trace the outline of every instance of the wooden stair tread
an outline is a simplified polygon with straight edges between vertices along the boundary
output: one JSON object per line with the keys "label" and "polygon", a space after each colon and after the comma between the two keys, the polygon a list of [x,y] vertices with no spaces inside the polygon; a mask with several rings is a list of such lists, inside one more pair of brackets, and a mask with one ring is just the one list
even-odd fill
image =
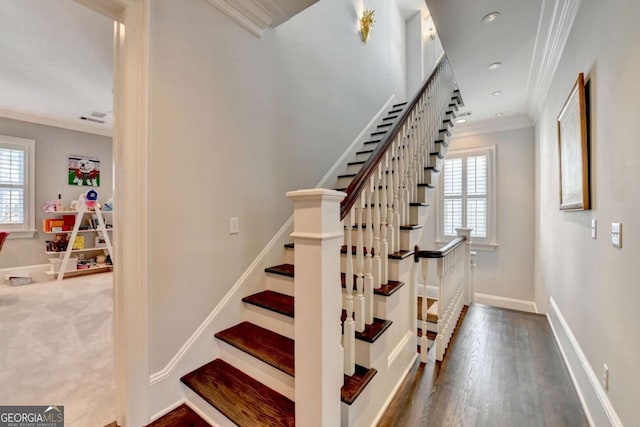
{"label": "wooden stair tread", "polygon": [[202,427],[210,427],[212,426],[203,419],[195,412],[191,408],[184,404],[183,404],[146,426],[147,427],[173,427],[177,426]]}
{"label": "wooden stair tread", "polygon": [[356,364],[354,375],[350,376],[344,375],[344,384],[341,389],[341,401],[349,405],[353,403],[362,392],[375,375],[377,372],[374,368],[368,369]]}
{"label": "wooden stair tread", "polygon": [[396,115],[392,115],[394,116],[390,116],[383,118],[383,121],[396,119],[398,116]]}
{"label": "wooden stair tread", "polygon": [[292,243],[288,243],[284,244],[285,249],[294,249],[294,243],[290,242]]}
{"label": "wooden stair tread", "polygon": [[275,266],[269,267],[265,269],[265,272],[290,277],[294,277],[294,265],[292,264],[283,264]]}
{"label": "wooden stair tread", "polygon": [[[389,280],[388,284],[382,284],[379,289],[374,289],[374,294],[384,296],[389,296],[393,294],[397,291],[403,286],[404,286],[404,282]],[[341,287],[346,289],[346,274],[341,272]],[[355,283],[356,275],[354,275],[354,291],[355,289]]]}
{"label": "wooden stair tread", "polygon": [[363,154],[369,154],[373,153],[374,150],[372,149],[370,150],[364,150],[356,152],[356,155]]}
{"label": "wooden stair tread", "polygon": [[420,183],[416,185],[419,187],[425,187],[430,188],[432,189],[436,187],[432,184],[428,183]]}
{"label": "wooden stair tread", "polygon": [[390,115],[402,112],[402,108],[398,108],[394,109],[390,111],[389,111],[388,115]]}
{"label": "wooden stair tread", "polygon": [[[380,319],[374,317],[373,323],[369,325],[365,325],[365,330],[362,332],[357,332],[356,330],[355,336],[356,338],[369,343],[373,343],[391,326],[392,322],[388,320]],[[341,323],[345,322],[346,316],[346,310],[342,310],[341,317]]]}
{"label": "wooden stair tread", "polygon": [[[340,251],[341,254],[346,254],[347,252],[347,247],[346,245],[342,245]],[[352,251],[352,255],[356,255],[357,251],[357,246],[353,245],[352,248],[351,253]],[[363,253],[365,256],[368,252],[367,247],[363,248]],[[356,228],[358,227],[354,227],[354,229]],[[372,253],[373,254],[374,254],[373,250]]]}
{"label": "wooden stair tread", "polygon": [[414,255],[414,251],[410,250],[401,250],[394,253],[390,254],[389,253],[389,258],[392,259],[401,260],[413,255]]}
{"label": "wooden stair tread", "polygon": [[424,228],[422,224],[409,224],[407,225],[400,226],[400,229],[403,230],[412,230]]}
{"label": "wooden stair tread", "polygon": [[410,202],[410,206],[413,207],[426,207],[431,206],[427,203],[417,202]]}
{"label": "wooden stair tread", "polygon": [[[254,379],[219,358],[182,377],[181,381],[233,422],[240,426],[295,426],[295,406],[294,402]],[[175,424],[179,427],[184,424]]]}
{"label": "wooden stair tread", "polygon": [[294,376],[294,340],[273,332],[269,330],[245,321],[225,330],[216,333],[215,337],[243,351],[289,375]]}
{"label": "wooden stair tread", "polygon": [[[426,335],[429,340],[435,341],[437,337],[437,333],[432,331],[427,331],[427,333]],[[418,328],[417,331],[417,335],[420,339],[422,336],[422,332],[421,328]]]}
{"label": "wooden stair tread", "polygon": [[269,290],[267,290],[242,298],[243,302],[269,310],[292,318],[294,317],[294,297]]}
{"label": "wooden stair tread", "polygon": [[[437,304],[437,299],[427,298],[427,322],[434,323],[438,323]],[[422,320],[422,298],[420,295],[418,298],[418,305],[417,310],[418,320]]]}
{"label": "wooden stair tread", "polygon": [[403,102],[396,104],[392,105],[393,108],[396,108],[401,107],[407,104],[407,102]]}
{"label": "wooden stair tread", "polygon": [[358,165],[362,165],[366,163],[366,161],[355,161],[347,163],[348,166]]}

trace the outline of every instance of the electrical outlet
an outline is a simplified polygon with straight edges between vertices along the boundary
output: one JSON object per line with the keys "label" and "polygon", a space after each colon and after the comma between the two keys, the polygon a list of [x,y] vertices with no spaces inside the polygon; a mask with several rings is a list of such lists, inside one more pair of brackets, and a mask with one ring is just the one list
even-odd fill
{"label": "electrical outlet", "polygon": [[239,234],[239,218],[235,217],[231,217],[230,219],[229,226],[229,233],[232,234]]}
{"label": "electrical outlet", "polygon": [[611,240],[612,244],[616,247],[621,248],[622,244],[622,223],[611,223]]}
{"label": "electrical outlet", "polygon": [[608,391],[609,389],[609,369],[607,365],[605,364],[603,364],[602,379],[602,384],[605,390]]}

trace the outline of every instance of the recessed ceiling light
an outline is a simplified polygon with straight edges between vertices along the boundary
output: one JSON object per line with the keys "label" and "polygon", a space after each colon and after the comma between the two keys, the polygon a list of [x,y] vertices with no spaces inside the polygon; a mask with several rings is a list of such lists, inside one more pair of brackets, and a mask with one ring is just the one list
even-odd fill
{"label": "recessed ceiling light", "polygon": [[457,121],[455,122],[459,124],[464,123],[468,121],[465,119],[460,119],[456,120]]}
{"label": "recessed ceiling light", "polygon": [[502,94],[502,91],[495,91],[493,92],[492,93],[493,96],[498,96]]}
{"label": "recessed ceiling light", "polygon": [[488,67],[489,70],[494,70],[500,67],[503,64],[500,62],[493,62],[495,63],[491,63]]}
{"label": "recessed ceiling light", "polygon": [[482,20],[482,22],[486,24],[494,22],[500,15],[500,12],[496,12],[491,12],[483,17]]}
{"label": "recessed ceiling light", "polygon": [[503,116],[503,113],[496,113],[495,115],[496,117],[500,117]]}

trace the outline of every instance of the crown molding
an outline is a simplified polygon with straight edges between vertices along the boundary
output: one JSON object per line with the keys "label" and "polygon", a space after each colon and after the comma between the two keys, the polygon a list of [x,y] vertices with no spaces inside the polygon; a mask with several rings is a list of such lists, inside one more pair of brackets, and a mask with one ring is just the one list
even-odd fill
{"label": "crown molding", "polygon": [[542,0],[542,4],[527,85],[526,98],[528,102],[527,108],[531,118],[536,121],[548,93],[578,11],[581,0]]}
{"label": "crown molding", "polygon": [[473,123],[461,125],[457,125],[453,128],[452,137],[453,139],[475,135],[500,132],[519,129],[533,127],[534,123],[528,115],[517,115],[519,116],[514,116],[495,118]]}
{"label": "crown molding", "polygon": [[63,118],[52,116],[28,112],[4,108],[0,108],[0,117],[59,128],[81,132],[103,136],[112,137],[113,135],[112,129],[90,123],[78,122]]}
{"label": "crown molding", "polygon": [[286,13],[273,0],[269,0],[261,2],[257,0],[207,0],[213,5],[255,36],[261,38],[266,28],[277,25],[276,22],[284,22],[288,17]]}
{"label": "crown molding", "polygon": [[279,0],[207,0],[213,5],[255,36],[261,38],[265,30],[270,27],[275,27],[289,19],[318,0],[296,0],[295,2]]}

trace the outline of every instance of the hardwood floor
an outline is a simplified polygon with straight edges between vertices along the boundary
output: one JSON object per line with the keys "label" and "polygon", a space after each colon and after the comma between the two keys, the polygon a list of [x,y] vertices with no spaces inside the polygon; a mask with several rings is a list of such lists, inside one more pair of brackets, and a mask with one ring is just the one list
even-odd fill
{"label": "hardwood floor", "polygon": [[586,418],[545,316],[473,304],[463,315],[443,362],[436,362],[432,350],[426,364],[415,364],[379,423],[378,427],[397,426],[520,426],[547,426],[552,427],[575,426],[589,426]]}

